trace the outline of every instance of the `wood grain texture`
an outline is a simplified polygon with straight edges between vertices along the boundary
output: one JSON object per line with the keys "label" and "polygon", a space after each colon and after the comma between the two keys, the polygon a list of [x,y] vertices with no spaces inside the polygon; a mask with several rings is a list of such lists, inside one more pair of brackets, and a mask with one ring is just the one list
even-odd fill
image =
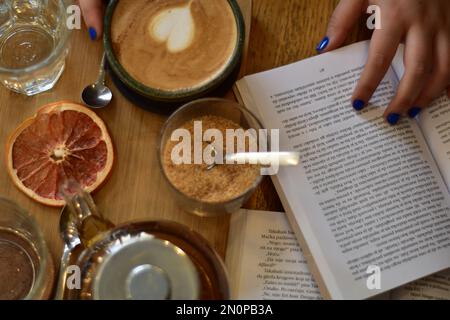
{"label": "wood grain texture", "polygon": [[[206,219],[199,218],[184,212],[173,202],[158,166],[156,150],[160,131],[166,117],[147,112],[134,106],[123,97],[113,85],[109,82],[114,94],[114,102],[106,109],[98,111],[99,116],[104,120],[109,129],[115,145],[116,157],[112,175],[103,188],[94,195],[95,200],[103,214],[116,224],[137,220],[156,220],[167,219],[182,223],[203,235],[216,249],[224,257],[229,224],[229,217]],[[247,74],[266,70],[302,59],[315,54],[315,46],[325,33],[327,21],[337,1],[329,0],[253,0],[252,25],[246,70]],[[80,94],[85,85],[93,82],[96,78],[102,50],[102,43],[89,41],[86,30],[73,32],[72,45],[65,72],[55,88],[49,92],[30,98],[0,88],[0,149],[3,155],[0,160],[0,167],[5,168],[5,143],[9,134],[26,118],[32,116],[40,106],[54,101],[67,100],[80,101]],[[0,195],[16,201],[36,218],[43,231],[55,261],[58,262],[62,251],[62,242],[58,236],[59,210],[46,207],[33,202],[14,187],[8,176],[3,168],[0,173]],[[265,210],[283,210],[270,179],[265,179],[261,186],[247,204],[246,208]],[[360,28],[349,37],[349,41],[364,38],[363,33]],[[241,0],[250,9],[246,0]]]}
{"label": "wood grain texture", "polygon": [[[249,55],[246,68],[248,74],[260,72],[307,58],[316,54],[315,48],[326,34],[328,22],[339,0],[254,0],[253,4],[252,27]],[[363,18],[358,25],[349,35],[346,44],[367,38],[369,34],[368,30],[365,26],[365,22]]]}

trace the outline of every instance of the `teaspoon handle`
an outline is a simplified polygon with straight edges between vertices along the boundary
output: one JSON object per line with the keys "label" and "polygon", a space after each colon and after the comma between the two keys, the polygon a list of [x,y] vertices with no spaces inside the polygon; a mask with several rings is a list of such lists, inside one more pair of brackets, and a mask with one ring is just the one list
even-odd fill
{"label": "teaspoon handle", "polygon": [[295,152],[261,152],[247,153],[239,153],[227,154],[224,159],[227,164],[228,161],[232,162],[258,164],[267,165],[276,163],[281,166],[297,166],[299,163],[300,157],[299,153]]}
{"label": "teaspoon handle", "polygon": [[97,79],[97,84],[101,84],[104,85],[105,83],[105,75],[106,71],[105,69],[106,59],[106,55],[104,51],[102,58],[100,66],[98,80]]}

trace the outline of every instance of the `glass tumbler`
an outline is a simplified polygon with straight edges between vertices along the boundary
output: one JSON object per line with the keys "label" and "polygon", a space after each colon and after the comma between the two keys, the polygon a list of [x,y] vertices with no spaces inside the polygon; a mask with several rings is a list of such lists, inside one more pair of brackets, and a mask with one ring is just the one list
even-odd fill
{"label": "glass tumbler", "polygon": [[0,300],[38,300],[49,299],[52,291],[54,280],[54,268],[52,259],[45,242],[42,234],[34,218],[14,203],[6,199],[0,198]]}
{"label": "glass tumbler", "polygon": [[[194,101],[183,106],[174,113],[166,122],[161,132],[161,138],[158,153],[160,167],[165,180],[168,184],[176,202],[182,209],[190,213],[203,217],[215,217],[220,215],[233,213],[239,210],[254,192],[262,180],[262,175],[258,176],[249,187],[240,194],[227,200],[218,202],[207,202],[196,199],[180,191],[169,178],[164,165],[165,151],[166,146],[169,140],[171,140],[172,133],[188,121],[206,116],[215,116],[229,120],[237,124],[245,130],[251,129],[260,130],[263,128],[259,120],[248,110],[233,101],[223,99],[209,98]],[[263,142],[259,137],[258,144]]]}
{"label": "glass tumbler", "polygon": [[67,27],[67,15],[66,8],[70,1],[64,0],[0,0],[0,80],[4,86],[13,91],[30,96],[52,89],[63,72],[65,65],[65,59],[68,52],[70,31]]}

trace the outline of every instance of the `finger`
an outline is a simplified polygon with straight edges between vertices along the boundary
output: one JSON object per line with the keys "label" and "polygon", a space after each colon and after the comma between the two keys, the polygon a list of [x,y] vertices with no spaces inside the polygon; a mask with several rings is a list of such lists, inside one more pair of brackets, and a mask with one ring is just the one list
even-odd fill
{"label": "finger", "polygon": [[390,66],[395,55],[399,44],[401,40],[401,30],[398,28],[388,28],[386,25],[386,29],[379,30],[375,30],[370,45],[368,60],[353,94],[352,99],[353,106],[357,111],[362,110],[369,101],[379,84],[381,82]]}
{"label": "finger", "polygon": [[432,101],[440,96],[446,90],[450,98],[450,90],[448,87],[450,83],[450,35],[440,34],[436,35],[435,43],[433,71],[429,81],[426,85],[414,104],[414,108],[410,110],[410,117],[414,117],[419,113],[414,114],[413,110],[421,110],[429,106]]}
{"label": "finger", "polygon": [[386,109],[384,115],[386,119],[389,123],[394,125],[399,121],[400,117],[408,112],[412,108],[415,101],[422,91],[431,73],[431,69],[433,57],[432,52],[432,41],[423,27],[417,25],[408,32],[405,43],[405,52],[404,56],[405,68],[405,73],[399,84],[396,95]]}
{"label": "finger", "polygon": [[326,35],[319,44],[316,49],[319,53],[326,52],[337,48],[343,44],[347,36],[362,14],[366,3],[364,0],[341,0],[335,10],[330,20]]}
{"label": "finger", "polygon": [[90,39],[94,40],[98,39],[101,35],[103,31],[103,9],[104,9],[102,0],[80,0],[79,2],[83,14],[84,20],[88,28]]}

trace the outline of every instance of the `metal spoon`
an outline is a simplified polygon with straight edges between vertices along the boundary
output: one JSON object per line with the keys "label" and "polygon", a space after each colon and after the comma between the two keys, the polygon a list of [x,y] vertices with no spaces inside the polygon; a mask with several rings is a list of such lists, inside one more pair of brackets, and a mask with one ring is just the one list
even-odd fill
{"label": "metal spoon", "polygon": [[105,107],[111,102],[112,98],[112,93],[110,89],[105,85],[105,62],[106,56],[104,52],[103,55],[98,78],[95,83],[88,86],[83,90],[82,97],[83,102],[90,107],[94,109],[97,109]]}
{"label": "metal spoon", "polygon": [[[234,163],[257,164],[264,165],[277,164],[280,166],[297,166],[300,161],[300,154],[297,152],[245,152],[241,153],[234,153],[226,154],[223,158],[223,163]],[[207,168],[208,171],[212,169],[220,163],[217,158],[213,164],[209,165]],[[213,147],[212,152],[213,157],[216,157],[217,153]]]}
{"label": "metal spoon", "polygon": [[57,300],[63,300],[66,285],[67,275],[67,270],[70,260],[71,254],[73,249],[78,246],[81,242],[74,219],[72,218],[72,214],[69,208],[67,206],[62,209],[60,220],[60,235],[64,242],[64,249],[61,261],[59,274],[59,278],[54,299]]}

